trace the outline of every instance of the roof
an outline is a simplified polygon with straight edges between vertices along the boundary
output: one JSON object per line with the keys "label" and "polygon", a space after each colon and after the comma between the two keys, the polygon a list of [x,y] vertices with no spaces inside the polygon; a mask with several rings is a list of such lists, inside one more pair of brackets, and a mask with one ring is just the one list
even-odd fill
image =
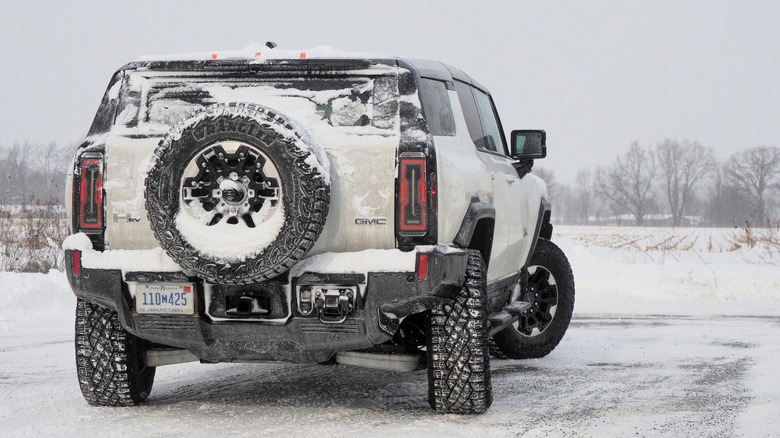
{"label": "roof", "polygon": [[446,82],[456,80],[473,85],[487,92],[479,83],[462,71],[446,64],[436,61],[420,59],[409,59],[358,52],[344,52],[328,46],[323,46],[302,50],[278,49],[274,43],[269,42],[265,44],[253,43],[239,50],[187,53],[168,55],[146,55],[124,66],[121,70],[149,69],[154,70],[219,70],[246,71],[318,70],[318,67],[334,70],[355,70],[378,64],[391,65],[398,65],[413,71],[420,77],[432,79]]}

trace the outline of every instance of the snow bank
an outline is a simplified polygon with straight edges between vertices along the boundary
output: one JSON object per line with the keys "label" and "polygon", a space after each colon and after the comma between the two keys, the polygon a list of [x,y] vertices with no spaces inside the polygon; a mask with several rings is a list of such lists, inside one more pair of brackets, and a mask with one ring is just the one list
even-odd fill
{"label": "snow bank", "polygon": [[55,269],[46,274],[38,273],[24,273],[0,272],[0,332],[6,332],[19,329],[16,323],[25,322],[31,322],[43,319],[72,318],[75,305],[75,297],[70,288],[65,274]]}
{"label": "snow bank", "polygon": [[[756,263],[753,252],[749,250],[726,252],[709,252],[701,248],[685,250],[637,250],[637,245],[615,245],[615,241],[633,233],[647,233],[647,229],[611,227],[573,227],[557,226],[553,239],[567,254],[574,272],[576,287],[575,312],[592,313],[637,313],[692,314],[721,313],[725,310],[739,314],[770,314],[780,312],[780,268],[766,263]],[[700,229],[678,230],[679,234],[698,234]],[[716,239],[716,245],[723,243]]]}

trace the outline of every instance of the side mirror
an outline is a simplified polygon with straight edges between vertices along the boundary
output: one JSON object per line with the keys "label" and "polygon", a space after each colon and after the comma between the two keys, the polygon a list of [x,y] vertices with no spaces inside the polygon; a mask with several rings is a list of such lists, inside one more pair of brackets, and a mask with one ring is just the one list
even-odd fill
{"label": "side mirror", "polygon": [[516,159],[522,160],[533,159],[538,159],[546,157],[546,132],[543,130],[513,130],[511,133],[511,156]]}

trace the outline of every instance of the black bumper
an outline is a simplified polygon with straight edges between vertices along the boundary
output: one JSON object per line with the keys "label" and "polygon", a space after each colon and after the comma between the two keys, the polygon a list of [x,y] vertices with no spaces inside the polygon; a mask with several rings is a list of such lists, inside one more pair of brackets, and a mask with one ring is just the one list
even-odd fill
{"label": "black bumper", "polygon": [[[120,321],[127,331],[141,338],[163,345],[187,349],[204,361],[221,362],[282,361],[301,363],[316,363],[328,360],[337,352],[363,349],[388,341],[398,328],[403,317],[429,309],[445,300],[452,299],[462,284],[467,261],[467,253],[450,247],[435,246],[422,248],[417,254],[428,254],[427,278],[418,280],[417,272],[370,272],[366,275],[350,275],[354,281],[361,281],[365,292],[345,322],[338,324],[324,324],[315,317],[301,317],[294,310],[284,324],[255,321],[215,321],[206,314],[202,280],[181,274],[147,273],[128,273],[124,279],[120,270],[93,269],[81,267],[79,276],[74,274],[73,251],[66,251],[66,267],[70,284],[77,297],[99,304],[117,312]],[[135,313],[135,304],[126,280],[131,278],[135,281],[191,282],[196,285],[195,315],[152,315]],[[331,278],[342,274],[308,273],[286,281],[286,287],[293,291],[298,281],[330,283]]]}

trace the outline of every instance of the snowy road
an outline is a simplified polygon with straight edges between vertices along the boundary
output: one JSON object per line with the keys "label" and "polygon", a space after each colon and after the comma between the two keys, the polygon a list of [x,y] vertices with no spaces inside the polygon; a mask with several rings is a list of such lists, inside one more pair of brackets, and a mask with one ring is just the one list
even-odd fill
{"label": "snowy road", "polygon": [[[0,437],[76,436],[137,437],[294,436],[298,437],[363,436],[411,437],[618,436],[715,436],[778,437],[780,429],[780,271],[776,265],[757,262],[756,252],[710,252],[706,247],[683,251],[637,251],[634,244],[623,248],[606,247],[594,240],[582,241],[580,236],[613,237],[615,229],[559,228],[564,236],[558,241],[571,259],[577,285],[575,315],[567,335],[555,351],[544,359],[521,361],[497,360],[492,362],[494,402],[487,414],[479,416],[435,415],[426,403],[426,371],[398,374],[343,366],[309,366],[285,364],[185,364],[159,368],[149,402],[134,408],[92,408],[83,401],[77,385],[72,338],[75,301],[62,273],[36,274],[0,273]],[[644,229],[618,229],[623,240]]]}
{"label": "snowy road", "polygon": [[492,436],[622,436],[637,433],[642,436],[771,436],[780,426],[780,401],[775,374],[780,334],[780,317],[685,316],[591,314],[577,315],[562,345],[546,359],[523,361],[497,360],[492,363],[495,401],[488,413],[480,416],[435,415],[426,404],[426,372],[399,374],[341,366],[190,364],[160,368],[149,402],[136,408],[95,408],[87,406],[77,389],[71,337],[64,320],[59,326],[62,332],[0,337],[0,422],[3,436],[97,436],[222,436],[233,433],[242,436],[368,436],[375,433],[385,436],[483,436],[488,427]]}

